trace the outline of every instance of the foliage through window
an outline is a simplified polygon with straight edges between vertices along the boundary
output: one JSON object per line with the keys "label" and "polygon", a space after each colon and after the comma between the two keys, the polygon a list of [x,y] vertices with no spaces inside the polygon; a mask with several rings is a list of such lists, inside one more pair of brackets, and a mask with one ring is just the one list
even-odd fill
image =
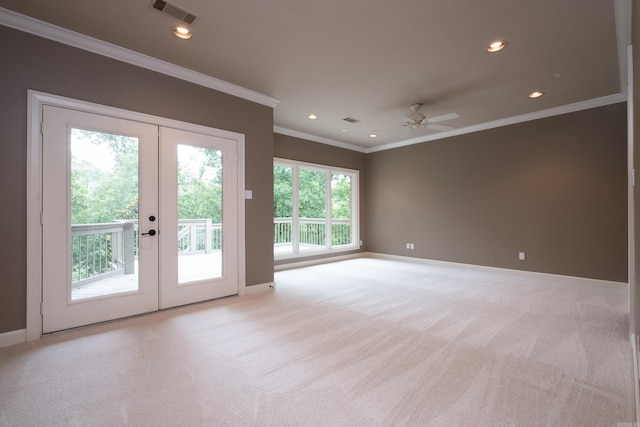
{"label": "foliage through window", "polygon": [[327,252],[359,249],[359,230],[357,206],[358,194],[358,172],[353,170],[335,169],[324,166],[276,159],[274,165],[274,254],[277,259],[308,255]]}
{"label": "foliage through window", "polygon": [[[121,234],[131,230],[135,256],[137,256],[138,198],[138,178],[139,142],[137,138],[76,128],[71,128],[71,223],[74,229],[72,241],[72,282],[76,283],[117,270],[124,238]],[[208,243],[213,250],[221,249],[222,195],[222,151],[186,145],[178,145],[178,252],[205,252]],[[123,231],[113,232],[115,225]]]}

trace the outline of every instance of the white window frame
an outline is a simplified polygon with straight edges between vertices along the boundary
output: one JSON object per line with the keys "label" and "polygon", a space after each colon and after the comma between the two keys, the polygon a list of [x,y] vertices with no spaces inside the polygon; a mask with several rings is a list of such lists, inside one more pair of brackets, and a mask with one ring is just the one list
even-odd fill
{"label": "white window frame", "polygon": [[[292,204],[293,208],[292,217],[292,252],[274,254],[274,260],[281,260],[352,251],[360,249],[359,187],[359,171],[355,170],[324,165],[279,158],[274,158],[274,166],[292,167]],[[300,251],[299,238],[298,171],[300,167],[323,172],[327,175],[326,184],[326,210],[327,214],[325,220],[327,224],[326,228],[327,242],[328,246],[312,250]],[[351,187],[351,245],[332,246],[331,202],[332,198],[331,189],[331,176],[333,174],[346,174],[352,176]]]}

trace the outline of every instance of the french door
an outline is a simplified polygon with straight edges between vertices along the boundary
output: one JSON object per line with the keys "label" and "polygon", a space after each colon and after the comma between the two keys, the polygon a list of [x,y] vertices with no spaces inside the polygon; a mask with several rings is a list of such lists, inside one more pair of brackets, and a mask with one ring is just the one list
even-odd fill
{"label": "french door", "polygon": [[203,134],[44,105],[43,109],[42,198],[42,299],[43,332],[51,332],[238,293],[238,193],[236,141]]}
{"label": "french door", "polygon": [[238,214],[237,151],[234,141],[170,128],[162,127],[160,131],[160,189],[159,206],[162,217],[163,231],[160,235],[160,308],[166,308],[238,293]]}

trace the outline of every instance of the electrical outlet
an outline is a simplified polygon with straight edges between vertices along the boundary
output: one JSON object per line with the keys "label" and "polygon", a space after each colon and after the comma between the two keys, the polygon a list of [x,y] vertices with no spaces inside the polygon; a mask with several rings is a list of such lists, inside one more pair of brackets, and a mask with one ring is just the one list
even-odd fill
{"label": "electrical outlet", "polygon": [[526,257],[525,252],[519,252],[519,260],[525,260]]}
{"label": "electrical outlet", "polygon": [[406,249],[411,249],[411,244],[410,243],[406,243]]}
{"label": "electrical outlet", "polygon": [[412,242],[410,245],[410,249],[413,250],[414,249],[414,245]]}

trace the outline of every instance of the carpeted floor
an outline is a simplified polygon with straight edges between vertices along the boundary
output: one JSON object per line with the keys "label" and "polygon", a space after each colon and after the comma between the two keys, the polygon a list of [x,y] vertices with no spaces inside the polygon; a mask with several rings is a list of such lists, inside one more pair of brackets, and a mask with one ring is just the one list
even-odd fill
{"label": "carpeted floor", "polygon": [[613,426],[634,421],[632,358],[628,337],[627,293],[626,286],[559,283],[544,279],[394,261],[364,258],[276,273],[277,290],[245,297],[233,297],[47,336],[38,341],[0,349],[0,426],[200,426]]}

